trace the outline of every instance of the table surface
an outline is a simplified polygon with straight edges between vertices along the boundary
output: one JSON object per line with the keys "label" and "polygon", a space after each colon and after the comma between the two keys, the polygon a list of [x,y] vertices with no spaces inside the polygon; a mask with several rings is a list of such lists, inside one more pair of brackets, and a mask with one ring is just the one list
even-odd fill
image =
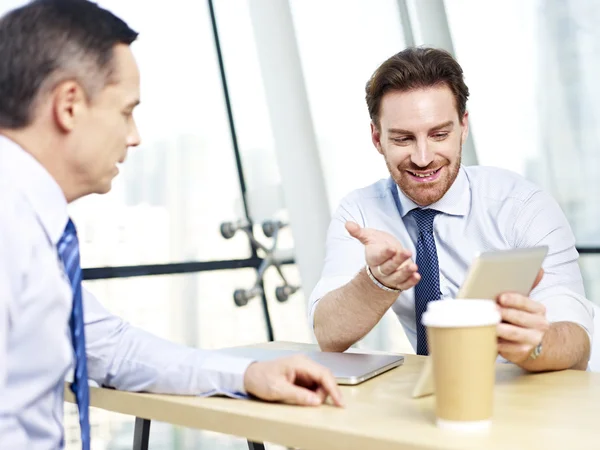
{"label": "table surface", "polygon": [[[258,442],[268,442],[305,449],[421,449],[473,449],[594,448],[600,436],[600,374],[571,370],[539,374],[529,374],[510,364],[497,364],[493,426],[490,430],[478,435],[466,435],[438,429],[435,425],[434,396],[417,399],[411,398],[411,393],[426,358],[406,354],[403,365],[356,386],[341,386],[346,405],[343,409],[328,405],[317,407],[302,407],[268,403],[254,400],[239,400],[220,397],[205,398],[125,392],[101,388],[91,388],[91,405],[103,409],[192,428],[204,429],[238,436]],[[261,347],[291,349],[300,351],[313,350],[317,346],[286,342],[273,342],[257,345]],[[73,403],[72,393],[66,388],[65,399]]]}

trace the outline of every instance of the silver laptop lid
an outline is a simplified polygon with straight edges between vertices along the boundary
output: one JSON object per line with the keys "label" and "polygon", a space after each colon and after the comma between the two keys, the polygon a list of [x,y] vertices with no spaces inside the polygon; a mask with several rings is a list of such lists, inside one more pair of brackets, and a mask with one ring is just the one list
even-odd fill
{"label": "silver laptop lid", "polygon": [[237,348],[222,349],[218,351],[233,356],[238,356],[253,359],[257,361],[265,361],[297,354],[302,354],[331,370],[339,384],[357,384],[400,365],[404,362],[404,357],[400,355],[372,354],[347,352],[343,353],[314,351],[304,351],[277,349],[270,349],[251,347],[235,347]]}

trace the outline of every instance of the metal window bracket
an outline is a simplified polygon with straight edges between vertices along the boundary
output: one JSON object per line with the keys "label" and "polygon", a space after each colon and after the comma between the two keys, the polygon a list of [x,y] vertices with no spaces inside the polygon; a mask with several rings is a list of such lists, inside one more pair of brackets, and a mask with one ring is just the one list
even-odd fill
{"label": "metal window bracket", "polygon": [[267,220],[262,223],[262,231],[265,236],[272,239],[272,245],[268,247],[256,239],[249,224],[242,220],[232,222],[223,222],[220,227],[221,235],[226,239],[230,239],[239,231],[244,232],[248,238],[252,247],[257,250],[261,250],[264,254],[262,261],[257,270],[257,275],[255,285],[248,289],[236,289],[234,292],[234,302],[239,307],[247,305],[251,299],[260,296],[264,294],[264,275],[266,270],[272,266],[276,269],[283,283],[275,289],[275,296],[279,302],[284,302],[288,300],[290,296],[299,290],[299,286],[291,285],[287,280],[281,269],[281,265],[290,258],[284,257],[277,248],[278,243],[279,231],[288,225],[280,220]]}

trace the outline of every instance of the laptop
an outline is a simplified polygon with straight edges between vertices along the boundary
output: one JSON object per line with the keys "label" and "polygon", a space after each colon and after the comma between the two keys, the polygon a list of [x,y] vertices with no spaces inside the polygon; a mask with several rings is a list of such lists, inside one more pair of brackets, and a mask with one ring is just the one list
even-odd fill
{"label": "laptop", "polygon": [[282,349],[271,349],[248,347],[236,347],[225,349],[219,349],[219,353],[253,359],[257,361],[266,361],[298,354],[302,354],[331,370],[338,384],[343,385],[356,385],[403,364],[405,358],[400,355],[374,354],[347,352],[343,353],[333,352],[286,350]]}

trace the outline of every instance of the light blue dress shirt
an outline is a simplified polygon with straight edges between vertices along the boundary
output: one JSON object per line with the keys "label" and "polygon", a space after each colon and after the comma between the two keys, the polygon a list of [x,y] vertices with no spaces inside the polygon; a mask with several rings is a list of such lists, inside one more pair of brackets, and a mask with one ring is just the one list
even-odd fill
{"label": "light blue dress shirt", "polygon": [[[64,381],[73,364],[73,351],[70,339],[68,322],[72,305],[72,294],[68,280],[59,259],[56,247],[68,221],[67,203],[59,186],[44,168],[31,156],[11,141],[0,135],[0,449],[59,449],[63,440],[63,401]],[[221,354],[216,351],[198,350],[168,342],[136,328],[105,310],[92,294],[84,290],[83,295],[89,378],[99,384],[123,390],[180,394],[245,396],[243,377],[250,360]]]}
{"label": "light blue dress shirt", "polygon": [[[543,265],[545,273],[542,282],[531,292],[531,297],[545,305],[549,322],[570,321],[581,325],[591,338],[593,331],[593,311],[591,303],[586,299],[575,246],[575,240],[569,225],[558,204],[547,194],[530,182],[516,174],[502,169],[479,166],[462,167],[455,181],[444,197],[429,207],[440,211],[433,224],[440,269],[440,288],[444,298],[451,298],[456,295],[474,258],[482,251],[548,245],[549,251]],[[313,328],[315,308],[322,297],[352,280],[365,265],[364,246],[345,230],[345,221],[354,221],[361,226],[382,230],[396,237],[414,256],[418,234],[417,223],[409,212],[419,206],[404,195],[392,179],[388,178],[353,192],[344,198],[333,216],[327,235],[326,252],[322,276],[309,298],[309,323]],[[403,327],[412,346],[416,349],[414,292],[414,287],[401,293],[392,308]]]}

